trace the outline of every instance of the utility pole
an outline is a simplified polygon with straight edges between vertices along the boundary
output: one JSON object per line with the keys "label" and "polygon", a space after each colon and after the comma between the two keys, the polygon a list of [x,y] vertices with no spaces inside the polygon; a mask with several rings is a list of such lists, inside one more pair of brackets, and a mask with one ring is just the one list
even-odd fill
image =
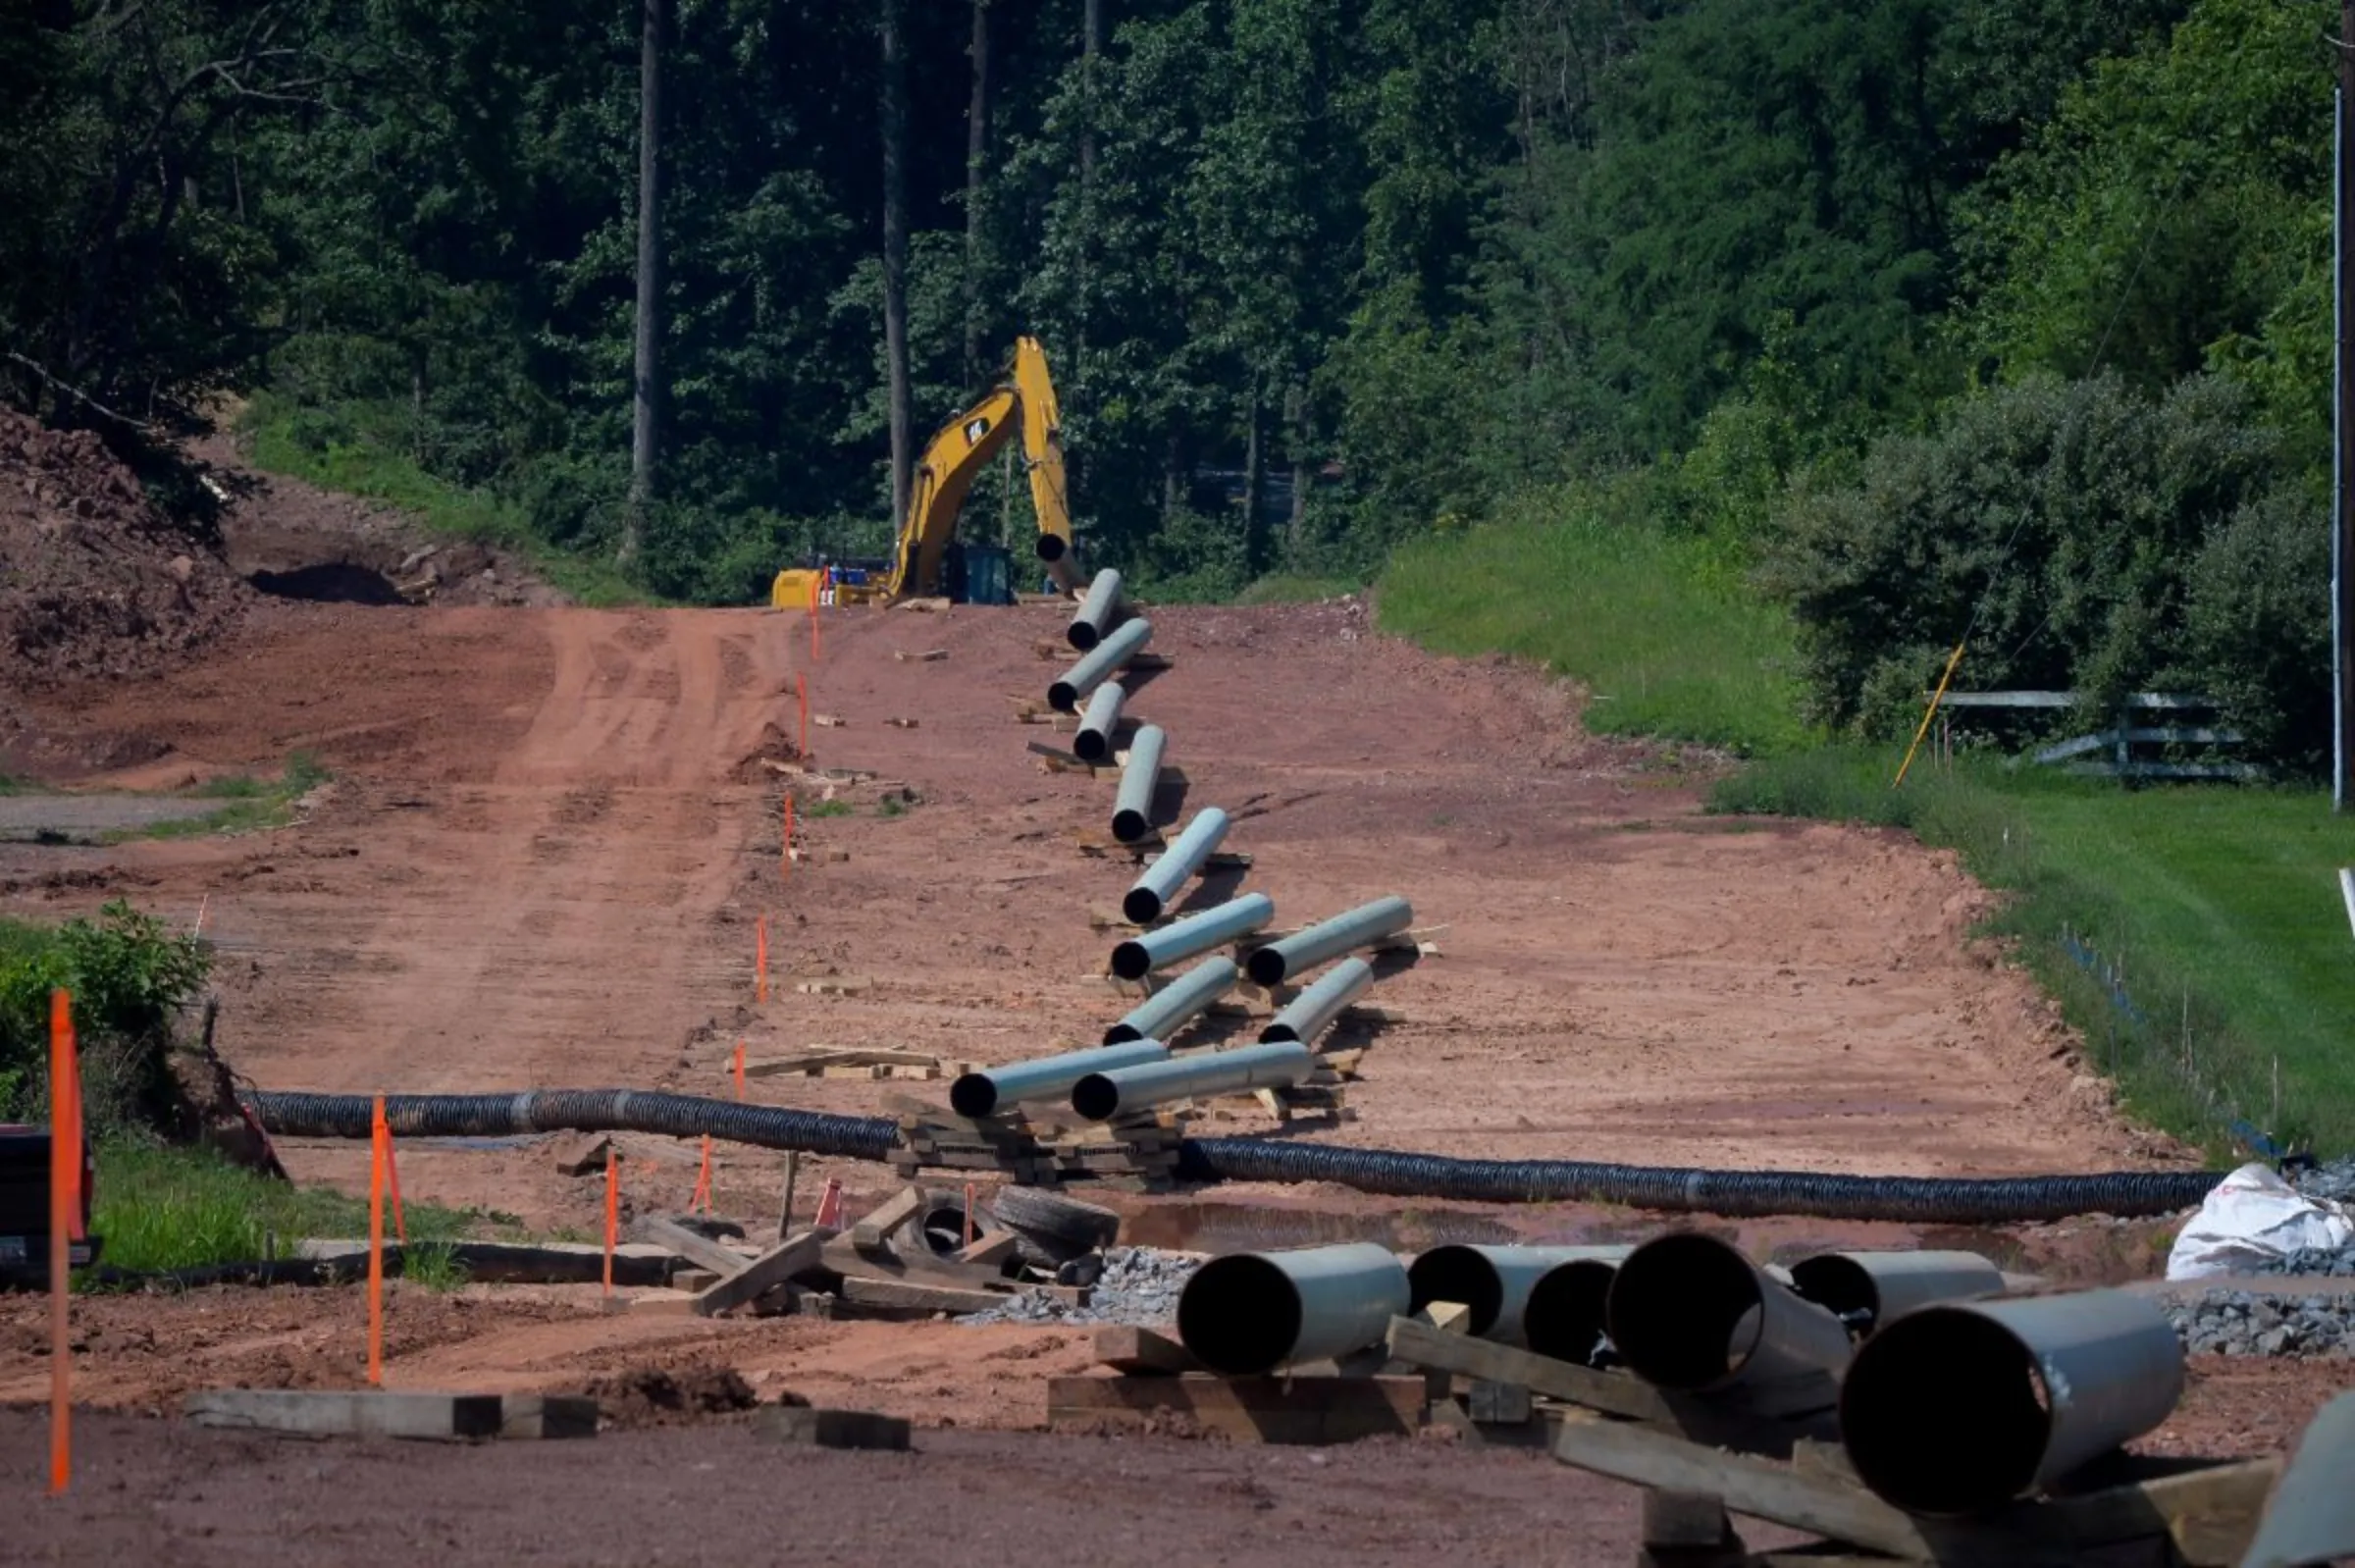
{"label": "utility pole", "polygon": [[643,542],[645,517],[655,492],[661,318],[660,172],[660,87],[667,0],[641,0],[642,18],[640,159],[631,479],[618,557],[625,564],[636,558]]}
{"label": "utility pole", "polygon": [[2333,741],[2332,793],[2334,810],[2346,811],[2355,793],[2355,487],[2348,467],[2355,458],[2355,268],[2349,265],[2349,224],[2355,221],[2355,0],[2342,0],[2342,29],[2337,52],[2339,85],[2334,128],[2334,215],[2333,232],[2335,361],[2334,365],[2331,584]]}
{"label": "utility pole", "polygon": [[983,173],[989,150],[991,78],[990,70],[989,0],[972,0],[970,58],[971,88],[968,124],[968,158],[966,198],[965,315],[965,371],[968,395],[979,395],[985,377],[982,340],[984,325],[981,292]]}
{"label": "utility pole", "polygon": [[908,227],[905,169],[908,108],[903,0],[881,0],[883,187],[883,275],[887,360],[893,520],[896,529],[907,521],[914,463],[912,404],[906,300]]}

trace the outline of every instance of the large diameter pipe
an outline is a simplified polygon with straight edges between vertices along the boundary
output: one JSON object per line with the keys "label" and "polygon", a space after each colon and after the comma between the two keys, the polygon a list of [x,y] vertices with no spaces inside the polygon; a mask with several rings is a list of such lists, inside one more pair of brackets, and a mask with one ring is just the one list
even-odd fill
{"label": "large diameter pipe", "polygon": [[1618,1267],[1606,1300],[1606,1330],[1616,1351],[1638,1375],[1662,1387],[1696,1392],[1815,1373],[1838,1374],[1853,1354],[1849,1333],[1838,1318],[1822,1307],[1800,1298],[1729,1244],[1697,1232],[1675,1232],[1638,1246]]}
{"label": "large diameter pipe", "polygon": [[1203,1053],[1091,1073],[1074,1082],[1070,1099],[1074,1113],[1089,1121],[1102,1121],[1177,1099],[1295,1084],[1314,1071],[1314,1058],[1304,1045],[1271,1044]]}
{"label": "large diameter pipe", "polygon": [[1166,732],[1159,726],[1148,724],[1139,728],[1131,740],[1116,798],[1111,831],[1120,843],[1133,843],[1144,838],[1151,830],[1151,819],[1167,744]]}
{"label": "large diameter pipe", "polygon": [[2002,1272],[1994,1263],[1978,1254],[1961,1251],[1912,1251],[1909,1252],[1835,1252],[1809,1256],[1791,1267],[1792,1287],[1804,1298],[1825,1307],[1861,1336],[1905,1313],[1929,1304],[2000,1295],[2006,1289]]}
{"label": "large diameter pipe", "polygon": [[1353,957],[1340,962],[1277,1014],[1259,1035],[1260,1041],[1311,1041],[1348,1005],[1371,986],[1375,978],[1371,965]]}
{"label": "large diameter pipe", "polygon": [[1067,595],[1077,595],[1081,581],[1074,543],[1056,534],[1041,532],[1036,538],[1035,551],[1059,591]]}
{"label": "large diameter pipe", "polygon": [[2347,1484],[2355,1474],[2355,1392],[2338,1394],[2309,1425],[2269,1502],[2239,1568],[2306,1568],[2355,1556],[2355,1489]]}
{"label": "large diameter pipe", "polygon": [[1139,876],[1123,900],[1124,918],[1141,926],[1158,920],[1180,887],[1199,872],[1223,840],[1230,823],[1227,812],[1213,806],[1198,810],[1175,841]]}
{"label": "large diameter pipe", "polygon": [[1122,603],[1122,577],[1118,569],[1104,568],[1095,574],[1067,630],[1067,639],[1074,650],[1085,653],[1095,648],[1110,629]]}
{"label": "large diameter pipe", "polygon": [[2094,1290],[2077,1294],[1926,1306],[1893,1320],[1862,1344],[1844,1380],[1840,1402],[1841,1437],[1859,1480],[1882,1498],[1911,1513],[1955,1517],[1993,1509],[2162,1424],[2180,1397],[2184,1375],[2182,1346],[2164,1312],[2153,1300],[2119,1290]]}
{"label": "large diameter pipe", "polygon": [[1214,956],[1162,988],[1106,1030],[1103,1041],[1107,1046],[1137,1039],[1167,1040],[1230,990],[1240,976],[1232,961]]}
{"label": "large diameter pipe", "polygon": [[1409,1268],[1411,1310],[1419,1312],[1435,1302],[1454,1301],[1469,1308],[1468,1331],[1475,1336],[1517,1344],[1525,1342],[1525,1311],[1536,1283],[1566,1264],[1603,1256],[1615,1262],[1630,1250],[1626,1247],[1562,1246],[1558,1247],[1446,1244],[1423,1252]]}
{"label": "large diameter pipe", "polygon": [[1617,1269],[1634,1248],[1623,1244],[1560,1249],[1571,1255],[1540,1277],[1531,1286],[1522,1313],[1523,1341],[1535,1353],[1580,1365],[1602,1366],[1606,1347],[1614,1352],[1607,1334],[1607,1299]]}
{"label": "large diameter pipe", "polygon": [[1125,696],[1125,689],[1117,682],[1106,681],[1098,685],[1090,697],[1073,740],[1073,754],[1090,764],[1108,761],[1114,755],[1116,735]]}
{"label": "large diameter pipe", "polygon": [[1206,1262],[1186,1282],[1177,1311],[1179,1338],[1205,1367],[1228,1376],[1258,1376],[1299,1363],[1345,1356],[1383,1341],[1390,1319],[1409,1312],[1410,1288],[1406,1267],[1386,1248],[1370,1243],[1350,1243],[1302,1249],[1227,1255]]}
{"label": "large diameter pipe", "polygon": [[1255,983],[1270,987],[1328,960],[1378,943],[1411,926],[1414,913],[1406,899],[1390,896],[1368,903],[1254,951],[1247,960],[1246,972]]}
{"label": "large diameter pipe", "polygon": [[1115,975],[1135,981],[1158,968],[1207,952],[1262,928],[1274,917],[1275,905],[1265,894],[1249,894],[1198,913],[1154,931],[1141,933],[1115,946],[1111,962]]}
{"label": "large diameter pipe", "polygon": [[1151,636],[1151,623],[1143,616],[1126,621],[1104,638],[1048,688],[1049,705],[1062,712],[1076,712],[1079,702],[1147,645]]}
{"label": "large diameter pipe", "polygon": [[982,1119],[1004,1106],[1027,1100],[1061,1099],[1081,1078],[1094,1072],[1168,1059],[1169,1049],[1158,1038],[1143,1036],[1095,1048],[1070,1052],[962,1074],[950,1085],[951,1106],[959,1116]]}

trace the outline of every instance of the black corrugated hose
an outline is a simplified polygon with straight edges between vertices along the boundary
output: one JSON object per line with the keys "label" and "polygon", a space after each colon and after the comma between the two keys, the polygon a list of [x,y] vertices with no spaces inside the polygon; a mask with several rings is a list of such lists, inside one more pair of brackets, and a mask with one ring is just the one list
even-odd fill
{"label": "black corrugated hose", "polygon": [[[1574,1161],[1484,1161],[1270,1139],[1224,1137],[1184,1141],[1179,1176],[1193,1181],[1327,1182],[1377,1194],[1488,1202],[1597,1201],[1658,1211],[1744,1217],[1778,1215],[1938,1224],[1996,1224],[2046,1221],[2096,1213],[2127,1218],[2167,1214],[2196,1206],[2223,1175],[2205,1172],[2133,1172],[1988,1178],[1867,1176],[1824,1173],[1710,1171]],[[560,1130],[629,1130],[682,1136],[705,1135],[757,1146],[881,1161],[897,1142],[895,1122],[637,1090],[528,1090],[509,1094],[387,1097],[388,1122],[400,1136],[494,1136]],[[367,1137],[373,1114],[370,1096],[252,1091],[244,1098],[268,1131],[287,1135]]]}

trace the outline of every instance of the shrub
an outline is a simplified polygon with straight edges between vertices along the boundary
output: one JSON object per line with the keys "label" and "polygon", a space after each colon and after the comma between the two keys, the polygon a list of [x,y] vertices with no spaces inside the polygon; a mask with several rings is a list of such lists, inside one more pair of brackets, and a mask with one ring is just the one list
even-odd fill
{"label": "shrub", "polygon": [[85,1071],[84,1098],[92,1127],[106,1129],[146,1119],[169,1102],[166,1061],[177,1018],[210,978],[210,951],[196,938],[171,932],[161,920],[119,901],[107,904],[96,920],[77,919],[51,930],[19,925],[0,932],[0,1114],[25,1114],[44,1104],[50,992],[58,987],[69,991]]}
{"label": "shrub", "polygon": [[2319,772],[2329,752],[2329,522],[2321,507],[2294,492],[2283,492],[2243,509],[2213,533],[2190,569],[2186,609],[2187,679],[2221,702],[2221,717],[2243,732],[2252,750],[2297,771]]}

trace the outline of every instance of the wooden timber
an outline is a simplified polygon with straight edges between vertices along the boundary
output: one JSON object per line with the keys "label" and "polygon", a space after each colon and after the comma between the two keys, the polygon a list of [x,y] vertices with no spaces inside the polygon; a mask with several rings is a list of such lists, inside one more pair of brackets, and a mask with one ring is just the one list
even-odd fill
{"label": "wooden timber", "polygon": [[497,1437],[505,1420],[500,1395],[370,1390],[223,1389],[191,1393],[184,1402],[183,1413],[194,1425],[308,1437],[376,1437],[435,1440]]}

